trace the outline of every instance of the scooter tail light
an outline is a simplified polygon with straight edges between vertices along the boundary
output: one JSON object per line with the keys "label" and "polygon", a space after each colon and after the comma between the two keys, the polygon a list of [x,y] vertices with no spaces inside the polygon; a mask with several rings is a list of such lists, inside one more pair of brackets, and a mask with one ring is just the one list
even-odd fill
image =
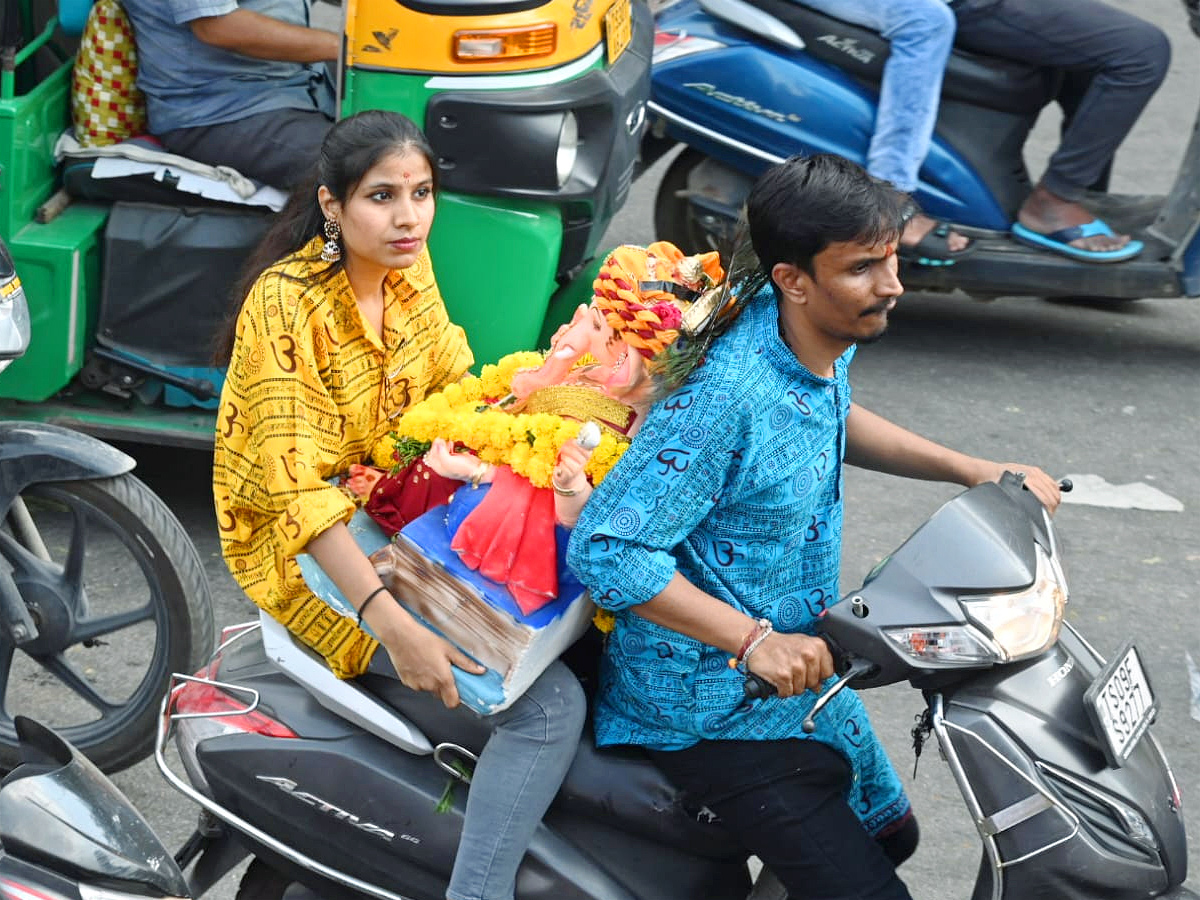
{"label": "scooter tail light", "polygon": [[196,680],[190,680],[181,687],[175,696],[172,707],[173,715],[177,717],[185,716],[195,727],[198,722],[206,723],[204,730],[211,730],[212,734],[255,733],[277,738],[298,738],[297,734],[287,726],[258,709],[250,709],[246,700],[222,690],[218,683],[207,680],[207,670],[201,670]]}

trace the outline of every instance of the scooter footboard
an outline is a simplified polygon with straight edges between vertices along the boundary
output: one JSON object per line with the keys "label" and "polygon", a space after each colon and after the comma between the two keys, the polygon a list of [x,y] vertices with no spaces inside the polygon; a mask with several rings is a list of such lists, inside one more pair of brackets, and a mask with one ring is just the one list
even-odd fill
{"label": "scooter footboard", "polygon": [[1069,651],[1065,641],[1034,661],[992,670],[946,694],[931,697],[934,730],[984,844],[985,858],[973,900],[1027,897],[1131,898],[1163,895],[1186,878],[1186,844],[1173,779],[1152,735],[1146,734],[1124,766],[1110,767],[1084,708],[1083,697],[1098,668],[1081,641]]}

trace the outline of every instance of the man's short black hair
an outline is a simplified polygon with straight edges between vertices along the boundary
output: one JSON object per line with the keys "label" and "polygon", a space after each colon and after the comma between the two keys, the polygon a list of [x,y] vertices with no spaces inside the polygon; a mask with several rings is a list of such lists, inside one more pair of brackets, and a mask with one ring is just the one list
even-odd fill
{"label": "man's short black hair", "polygon": [[910,198],[885,182],[871,176],[860,166],[842,157],[830,154],[795,156],[771,168],[760,177],[752,189],[747,202],[747,220],[753,248],[766,274],[778,263],[790,263],[811,274],[813,258],[832,243],[853,241],[867,245],[898,238],[911,211]]}

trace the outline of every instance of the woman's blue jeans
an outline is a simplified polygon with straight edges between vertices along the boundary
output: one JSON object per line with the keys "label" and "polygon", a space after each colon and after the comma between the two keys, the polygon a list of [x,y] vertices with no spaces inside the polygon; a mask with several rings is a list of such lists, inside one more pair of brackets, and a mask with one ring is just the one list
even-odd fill
{"label": "woman's blue jeans", "polygon": [[956,18],[944,0],[797,0],[805,5],[842,20],[879,32],[892,46],[885,64],[873,134],[868,151],[866,168],[871,175],[890,182],[899,190],[911,193],[918,185],[918,172],[929,150],[936,119],[944,71],[954,40]]}
{"label": "woman's blue jeans", "polygon": [[586,701],[578,680],[564,664],[555,661],[512,706],[485,719],[494,729],[479,757],[469,790],[463,830],[447,894],[448,900],[512,900],[516,874],[532,836],[553,799],[575,755],[586,716]]}
{"label": "woman's blue jeans", "polygon": [[[509,708],[482,718],[463,706],[447,712],[432,695],[423,695],[421,702],[436,706],[441,715],[466,716],[491,730],[475,766],[468,794],[462,834],[446,896],[451,900],[512,900],[517,872],[533,835],[559,789],[576,753],[587,713],[586,697],[575,675],[560,661],[554,662]],[[382,646],[371,659],[369,674],[395,679],[397,674]]]}

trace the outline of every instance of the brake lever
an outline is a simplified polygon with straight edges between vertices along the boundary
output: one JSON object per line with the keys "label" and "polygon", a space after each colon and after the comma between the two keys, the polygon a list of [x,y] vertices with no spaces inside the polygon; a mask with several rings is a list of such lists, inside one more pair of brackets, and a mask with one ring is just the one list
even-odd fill
{"label": "brake lever", "polygon": [[[815,729],[814,717],[834,696],[852,680],[873,670],[876,666],[868,660],[853,657],[827,634],[818,635],[828,646],[834,662],[835,670],[840,676],[828,690],[821,694],[802,724],[803,731],[810,735]],[[777,694],[777,689],[773,684],[755,673],[748,671],[743,682],[744,693],[747,699],[762,699]]]}

